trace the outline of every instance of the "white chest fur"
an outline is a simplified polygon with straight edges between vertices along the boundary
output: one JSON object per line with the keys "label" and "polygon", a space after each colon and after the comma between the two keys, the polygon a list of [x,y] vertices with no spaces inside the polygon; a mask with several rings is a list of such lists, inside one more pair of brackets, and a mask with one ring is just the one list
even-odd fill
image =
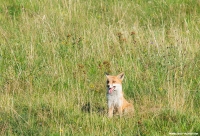
{"label": "white chest fur", "polygon": [[108,107],[111,108],[111,107],[116,108],[122,106],[123,102],[122,97],[123,97],[122,90],[122,86],[120,85],[116,85],[116,86],[115,90],[111,93],[108,93],[107,95]]}

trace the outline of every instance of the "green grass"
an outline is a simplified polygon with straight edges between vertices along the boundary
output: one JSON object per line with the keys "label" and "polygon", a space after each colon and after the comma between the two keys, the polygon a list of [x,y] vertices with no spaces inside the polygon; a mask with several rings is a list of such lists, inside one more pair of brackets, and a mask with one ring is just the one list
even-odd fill
{"label": "green grass", "polygon": [[[88,1],[78,0],[74,1],[56,0],[49,1],[45,0],[41,1],[37,0],[32,1],[20,0],[3,0],[0,4],[0,135],[114,135],[169,135],[169,133],[196,133],[200,134],[199,116],[200,110],[200,76],[200,45],[200,1],[177,0],[155,1],[137,0],[133,1],[129,0],[119,1],[114,0]],[[115,116],[111,119],[107,118],[106,107],[105,72],[116,75],[123,71],[125,72],[125,79],[123,85],[125,96],[129,101],[133,102],[136,111],[134,116],[124,116],[121,118]]]}

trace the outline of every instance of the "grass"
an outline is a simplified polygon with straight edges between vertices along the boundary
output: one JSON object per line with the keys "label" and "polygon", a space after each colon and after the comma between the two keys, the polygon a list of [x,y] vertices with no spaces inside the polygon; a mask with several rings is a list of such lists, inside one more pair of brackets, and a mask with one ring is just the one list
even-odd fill
{"label": "grass", "polygon": [[[200,32],[200,2],[183,0],[150,1],[140,0],[132,1],[128,0],[122,1],[111,0],[105,1],[84,1],[80,0],[74,1],[57,0],[49,1],[3,0],[0,4],[0,105],[0,135],[137,135],[141,136],[146,135],[169,135],[169,133],[196,133],[200,134],[199,115],[200,94],[199,89],[200,83],[199,72],[200,48]],[[107,118],[106,111],[105,72],[115,75],[123,71],[125,72],[125,79],[123,86],[126,98],[135,104],[135,117],[125,116],[121,118],[117,116],[111,119]]]}

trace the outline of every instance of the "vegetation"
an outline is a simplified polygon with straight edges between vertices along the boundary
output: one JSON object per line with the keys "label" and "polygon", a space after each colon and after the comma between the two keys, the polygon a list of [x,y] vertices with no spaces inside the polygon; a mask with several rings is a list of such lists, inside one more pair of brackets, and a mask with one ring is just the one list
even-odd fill
{"label": "vegetation", "polygon": [[[0,135],[111,135],[168,135],[171,133],[196,133],[200,134],[199,116],[200,110],[200,36],[200,0],[148,0],[126,0],[122,1],[112,0],[102,0],[98,1],[92,0],[36,0],[32,1],[22,0],[2,0],[0,4]],[[107,118],[106,111],[106,102],[105,77],[104,72],[116,75],[123,71],[125,72],[125,79],[123,84],[123,88],[126,98],[134,104],[135,108],[135,116],[116,116],[111,119]]]}

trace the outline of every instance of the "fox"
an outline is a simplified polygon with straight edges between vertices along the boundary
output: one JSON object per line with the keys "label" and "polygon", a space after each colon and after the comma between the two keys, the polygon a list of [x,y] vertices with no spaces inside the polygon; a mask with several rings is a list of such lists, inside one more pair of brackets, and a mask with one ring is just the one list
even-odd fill
{"label": "fox", "polygon": [[121,117],[123,113],[133,113],[134,111],[134,109],[133,104],[129,103],[124,97],[124,94],[122,90],[122,82],[124,78],[124,71],[116,76],[108,75],[110,74],[106,73],[105,74],[107,78],[106,84],[107,92],[107,99],[108,113],[108,117],[110,118],[114,116],[112,115],[118,112],[118,113],[120,116]]}

